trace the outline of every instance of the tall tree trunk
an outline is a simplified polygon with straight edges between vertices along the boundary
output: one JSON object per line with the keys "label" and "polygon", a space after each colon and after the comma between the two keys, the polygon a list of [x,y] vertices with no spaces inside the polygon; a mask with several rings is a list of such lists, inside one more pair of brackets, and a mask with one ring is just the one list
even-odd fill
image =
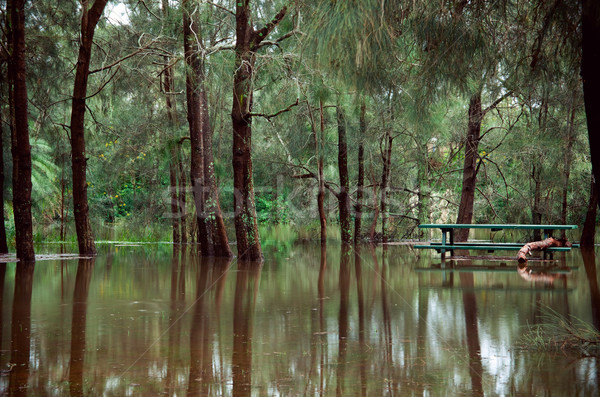
{"label": "tall tree trunk", "polygon": [[180,235],[182,244],[187,244],[188,238],[187,216],[186,201],[186,173],[184,172],[183,153],[181,148],[181,144],[180,142],[177,149],[178,153],[177,163],[179,174],[179,206],[181,214],[180,225],[181,230]]}
{"label": "tall tree trunk", "polygon": [[32,167],[31,162],[31,148],[29,140],[26,77],[25,44],[25,15],[24,0],[10,0],[7,4],[7,19],[9,51],[8,73],[9,79],[9,100],[11,124],[13,167],[13,203],[16,238],[16,245],[17,257],[22,261],[35,261],[33,242],[33,226],[31,210],[31,193],[32,189],[31,174]]}
{"label": "tall tree trunk", "polygon": [[362,206],[364,183],[364,139],[366,135],[366,106],[364,102],[361,104],[360,115],[360,126],[358,156],[358,169],[357,190],[355,210],[355,218],[354,241],[356,243],[360,241],[362,224]]}
{"label": "tall tree trunk", "polygon": [[[533,197],[534,197],[532,209],[532,224],[542,224],[541,184],[541,179],[539,167],[537,167],[534,163],[533,167],[531,177],[533,184]],[[541,240],[541,230],[534,230],[533,235],[533,240],[536,241]]]}
{"label": "tall tree trunk", "polygon": [[[181,213],[178,201],[177,186],[177,176],[178,156],[176,143],[173,141],[170,151],[171,157],[169,163],[170,190],[171,202],[172,232],[172,239],[174,244],[181,243],[180,227]],[[174,84],[172,66],[167,66],[164,71],[162,83],[165,96],[165,101],[169,126],[171,130],[170,132],[174,132],[178,126],[176,107],[173,94],[172,95]],[[167,19],[169,15],[169,9],[168,0],[161,1],[163,17]],[[166,66],[171,62],[170,57],[166,56],[164,58]]]}
{"label": "tall tree trunk", "polygon": [[598,195],[598,191],[594,182],[594,177],[592,174],[591,180],[590,197],[588,207],[584,224],[580,240],[580,244],[582,248],[586,247],[586,248],[590,247],[593,248],[595,243],[595,237],[596,223],[598,203],[599,200]]}
{"label": "tall tree trunk", "polygon": [[251,152],[252,144],[252,119],[253,91],[252,82],[254,73],[255,53],[261,43],[279,23],[286,13],[287,8],[283,7],[273,19],[262,29],[254,30],[251,23],[250,16],[249,0],[236,2],[236,39],[233,90],[233,101],[231,114],[233,131],[233,156],[232,160],[234,179],[234,217],[236,232],[238,256],[239,260],[256,261],[262,261],[263,257],[259,237],[255,206]]}
{"label": "tall tree trunk", "polygon": [[[471,97],[469,107],[468,115],[469,119],[468,124],[467,136],[465,144],[465,156],[463,170],[462,190],[457,219],[457,223],[468,224],[472,223],[474,201],[474,196],[476,185],[478,147],[480,138],[481,125],[483,117],[481,101],[481,92],[477,92]],[[455,234],[456,241],[466,241],[468,238],[469,229],[458,229]]]}
{"label": "tall tree trunk", "polygon": [[[575,98],[573,98],[573,103],[571,104],[570,115],[567,127],[567,134],[565,138],[564,166],[563,177],[562,205],[561,212],[561,224],[567,224],[568,200],[568,190],[572,161],[572,155],[574,138],[575,108]],[[562,238],[566,238],[566,231],[562,230]]]}
{"label": "tall tree trunk", "polygon": [[213,146],[212,142],[213,130],[210,123],[206,92],[205,93],[204,82],[201,82],[201,90],[200,94],[203,132],[204,164],[204,168],[205,198],[204,202],[206,215],[210,223],[211,239],[212,249],[214,256],[219,257],[229,258],[233,256],[229,243],[224,220],[220,206],[219,195],[214,169]]}
{"label": "tall tree trunk", "polygon": [[583,87],[585,107],[587,122],[589,143],[591,152],[592,169],[595,177],[596,191],[600,191],[598,184],[600,183],[600,75],[598,72],[600,69],[600,52],[598,51],[597,44],[600,37],[600,3],[596,0],[581,0],[582,8],[582,48],[581,75],[583,83]]}
{"label": "tall tree trunk", "polygon": [[182,4],[183,12],[184,52],[186,67],[186,83],[187,117],[190,131],[191,151],[191,160],[190,173],[191,183],[196,209],[197,237],[202,255],[213,256],[213,251],[210,241],[210,230],[205,211],[205,202],[204,157],[204,152],[202,132],[202,102],[199,86],[203,69],[202,61],[198,55],[196,45],[198,38],[198,28],[191,16],[189,0],[185,0]]}
{"label": "tall tree trunk", "polygon": [[391,159],[393,138],[389,130],[386,132],[385,143],[385,149],[383,155],[383,166],[380,191],[381,196],[380,199],[380,210],[382,219],[381,230],[383,244],[387,243],[386,227],[387,215],[387,200],[388,188],[391,165]]}
{"label": "tall tree trunk", "polygon": [[341,238],[343,243],[352,243],[351,222],[350,202],[349,187],[349,180],[347,160],[347,153],[346,122],[343,110],[340,106],[336,106],[336,110],[338,129],[338,168],[340,183],[340,189],[337,195],[339,207]]}
{"label": "tall tree trunk", "polygon": [[325,206],[324,204],[325,198],[324,161],[324,147],[325,131],[324,133],[325,126],[324,117],[323,102],[320,100],[320,145],[315,132],[315,138],[316,152],[318,164],[318,184],[319,182],[317,201],[319,214],[321,243],[325,243],[327,236],[327,224]]}
{"label": "tall tree trunk", "polygon": [[177,156],[176,147],[174,146],[170,149],[171,157],[169,167],[170,189],[171,207],[172,227],[172,239],[174,244],[181,244],[180,226],[181,214],[178,198],[177,189]]}
{"label": "tall tree trunk", "polygon": [[90,224],[87,191],[86,169],[87,165],[84,122],[85,118],[87,89],[91,56],[91,51],[95,29],[108,0],[95,0],[90,8],[88,0],[81,0],[81,7],[82,11],[80,44],[75,76],[73,92],[71,118],[71,140],[74,216],[80,255],[95,256],[96,252],[93,233]]}
{"label": "tall tree trunk", "polygon": [[[4,193],[5,174],[4,173],[4,159],[3,152],[4,150],[3,135],[4,137],[3,130],[2,110],[0,108],[0,221],[1,219],[0,228],[0,254],[8,253],[7,239],[6,234],[5,222]],[[2,77],[2,81],[4,81],[4,75],[2,70]]]}

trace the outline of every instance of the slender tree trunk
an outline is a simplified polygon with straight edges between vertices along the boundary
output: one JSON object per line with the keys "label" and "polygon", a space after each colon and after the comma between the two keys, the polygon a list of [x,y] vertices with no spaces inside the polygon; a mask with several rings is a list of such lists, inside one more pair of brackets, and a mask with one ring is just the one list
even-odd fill
{"label": "slender tree trunk", "polygon": [[232,112],[231,113],[233,132],[233,156],[232,161],[234,178],[234,217],[236,232],[238,255],[239,260],[256,261],[262,261],[263,257],[259,237],[255,206],[251,153],[252,143],[252,117],[253,93],[252,82],[254,73],[255,53],[261,43],[279,23],[286,13],[287,8],[283,7],[275,17],[266,26],[259,30],[254,30],[250,18],[249,0],[236,2],[236,38]]}
{"label": "slender tree trunk", "polygon": [[[573,98],[573,102],[571,106],[570,113],[567,129],[567,134],[565,138],[564,166],[563,177],[562,207],[561,210],[561,224],[567,224],[568,200],[568,190],[572,161],[572,156],[574,136],[575,111],[575,98]],[[566,238],[566,231],[562,230],[562,238]]]}
{"label": "slender tree trunk", "polygon": [[[462,224],[471,224],[473,215],[474,197],[476,185],[477,158],[481,127],[483,116],[481,101],[481,92],[477,92],[471,97],[469,107],[469,117],[467,134],[467,138],[465,144],[465,156],[463,170],[463,176],[461,197],[457,219],[457,223]],[[469,229],[458,229],[455,235],[456,241],[467,241]]]}
{"label": "slender tree trunk", "polygon": [[174,244],[181,244],[180,228],[180,224],[181,214],[179,206],[177,190],[177,166],[176,162],[177,160],[177,156],[175,147],[172,147],[170,151],[171,153],[171,157],[169,167],[170,189],[171,206],[172,228],[172,239]]}
{"label": "slender tree trunk", "polygon": [[362,207],[364,184],[364,139],[366,135],[366,106],[364,101],[361,106],[360,115],[360,132],[358,154],[358,169],[357,190],[355,210],[355,219],[354,242],[356,243],[360,241],[362,224]]}
{"label": "slender tree trunk", "polygon": [[210,123],[206,93],[204,87],[204,82],[202,82],[200,95],[201,103],[203,133],[204,163],[205,201],[204,199],[205,211],[210,222],[211,240],[212,248],[214,256],[219,257],[229,258],[233,256],[229,243],[224,220],[220,206],[219,195],[214,169],[213,147],[212,143],[213,131],[212,127]]}
{"label": "slender tree trunk", "polygon": [[380,201],[380,209],[382,220],[382,227],[381,231],[382,235],[382,241],[384,244],[387,243],[386,227],[387,215],[387,200],[388,188],[391,165],[391,159],[393,139],[389,130],[386,133],[385,153],[383,155],[383,166],[381,182],[380,193],[381,194]]}
{"label": "slender tree trunk", "polygon": [[319,141],[318,141],[315,132],[315,138],[316,152],[318,164],[318,184],[319,182],[317,201],[319,214],[321,243],[323,244],[327,238],[327,224],[325,206],[324,204],[325,200],[325,182],[323,173],[324,171],[324,145],[325,133],[324,131],[325,127],[323,106],[323,102],[320,100],[320,150],[319,147]]}
{"label": "slender tree trunk", "polygon": [[181,146],[180,144],[177,149],[178,151],[178,158],[179,182],[179,206],[181,214],[180,225],[181,230],[180,235],[182,244],[187,244],[188,238],[187,216],[186,201],[186,174],[184,171],[183,156]]}
{"label": "slender tree trunk", "polygon": [[596,222],[598,205],[599,198],[598,197],[598,193],[595,182],[593,174],[591,178],[590,197],[588,207],[584,224],[580,240],[580,244],[582,248],[594,247],[595,241]]}
{"label": "slender tree trunk", "polygon": [[9,88],[9,107],[10,105],[13,166],[13,203],[16,238],[16,245],[17,257],[23,262],[35,261],[33,242],[33,226],[31,210],[31,192],[32,188],[31,175],[31,148],[29,140],[26,79],[25,40],[25,13],[24,0],[9,0],[7,4],[7,18],[9,53],[10,58],[8,64]]}
{"label": "slender tree trunk", "polygon": [[185,0],[182,4],[183,12],[184,52],[186,67],[186,85],[187,115],[190,133],[191,149],[191,160],[190,173],[191,183],[196,209],[197,237],[202,255],[212,256],[214,252],[210,243],[210,230],[206,215],[205,208],[204,151],[202,132],[202,107],[201,91],[199,87],[203,68],[202,61],[198,55],[196,44],[199,34],[197,25],[191,16],[189,0]]}
{"label": "slender tree trunk", "polygon": [[[7,241],[5,224],[4,191],[5,176],[4,171],[4,158],[3,154],[4,148],[3,138],[4,134],[3,133],[4,129],[2,128],[3,124],[2,115],[2,111],[0,108],[0,217],[1,221],[0,226],[0,254],[8,253]],[[2,80],[4,80],[4,75],[2,70]]]}
{"label": "slender tree trunk", "polygon": [[349,187],[349,180],[347,160],[347,153],[346,122],[343,110],[340,106],[336,106],[336,110],[338,129],[338,168],[340,183],[340,190],[337,195],[339,207],[340,226],[342,242],[345,243],[352,243],[351,222],[350,202]]}
{"label": "slender tree trunk", "polygon": [[[539,167],[534,164],[532,170],[531,178],[533,182],[534,186],[533,196],[534,198],[532,210],[532,224],[541,224],[542,220],[541,187],[541,179]],[[537,241],[541,240],[541,230],[534,230],[533,235],[533,240]]]}
{"label": "slender tree trunk", "polygon": [[600,39],[600,3],[596,0],[581,0],[582,8],[582,48],[581,75],[583,83],[583,87],[585,107],[587,122],[589,143],[591,152],[592,169],[595,177],[596,191],[600,191],[598,184],[600,183],[600,75],[598,72],[600,69],[600,53],[598,50],[597,44]]}
{"label": "slender tree trunk", "polygon": [[90,8],[88,0],[82,0],[82,12],[80,46],[76,68],[72,102],[71,121],[71,142],[74,214],[79,250],[80,255],[95,256],[96,250],[93,234],[90,223],[88,202],[86,173],[87,165],[84,122],[85,118],[87,90],[93,38],[96,26],[103,12],[108,0],[95,0]]}
{"label": "slender tree trunk", "polygon": [[[181,213],[178,201],[177,186],[177,171],[178,161],[177,147],[174,141],[170,149],[171,157],[169,164],[170,190],[171,202],[172,232],[172,239],[174,244],[181,243],[180,227]],[[169,66],[164,70],[162,83],[165,96],[165,101],[169,126],[173,133],[178,126],[178,122],[176,110],[176,104],[172,94],[174,85],[172,67]],[[169,15],[169,9],[168,0],[161,0],[163,17],[167,19]],[[165,55],[164,59],[165,65],[169,65],[171,58]]]}

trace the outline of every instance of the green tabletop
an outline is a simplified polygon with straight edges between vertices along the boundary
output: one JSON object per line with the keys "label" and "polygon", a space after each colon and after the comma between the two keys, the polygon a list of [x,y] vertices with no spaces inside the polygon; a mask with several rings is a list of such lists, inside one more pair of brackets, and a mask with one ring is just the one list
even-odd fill
{"label": "green tabletop", "polygon": [[577,225],[554,225],[532,224],[420,224],[418,228],[428,228],[451,229],[462,229],[466,228],[471,229],[494,229],[498,230],[507,229],[525,229],[529,230],[536,229],[543,229],[562,230],[577,229]]}

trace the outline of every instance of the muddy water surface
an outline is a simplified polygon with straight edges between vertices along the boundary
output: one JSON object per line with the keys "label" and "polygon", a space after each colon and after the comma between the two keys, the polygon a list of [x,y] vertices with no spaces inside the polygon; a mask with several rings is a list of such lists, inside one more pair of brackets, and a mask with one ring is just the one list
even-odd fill
{"label": "muddy water surface", "polygon": [[543,306],[592,322],[598,321],[598,283],[594,265],[586,267],[578,249],[551,263],[534,263],[534,272],[517,272],[516,261],[459,262],[453,271],[439,269],[439,254],[413,251],[409,246],[390,246],[384,253],[381,247],[353,249],[330,243],[324,251],[316,243],[269,247],[263,266],[223,261],[200,260],[188,251],[173,250],[171,245],[119,246],[107,243],[96,260],[74,259],[43,260],[32,265],[0,264],[0,394],[20,395],[231,395],[235,396],[314,395],[402,396],[455,395],[599,395],[600,359],[563,353],[542,353],[520,349],[519,336],[529,324],[538,323]]}

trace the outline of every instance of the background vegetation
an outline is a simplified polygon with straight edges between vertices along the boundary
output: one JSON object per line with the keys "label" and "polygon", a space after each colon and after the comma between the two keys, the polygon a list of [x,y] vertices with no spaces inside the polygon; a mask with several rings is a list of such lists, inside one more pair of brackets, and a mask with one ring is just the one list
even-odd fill
{"label": "background vegetation", "polygon": [[[335,189],[338,183],[336,106],[344,111],[349,145],[348,164],[352,198],[356,197],[359,146],[364,145],[365,189],[363,232],[367,238],[383,187],[387,191],[386,233],[396,238],[415,238],[419,222],[455,222],[461,192],[469,103],[473,92],[480,92],[484,108],[501,99],[483,118],[477,153],[478,181],[475,196],[473,222],[500,223],[583,223],[590,194],[591,169],[579,72],[579,2],[561,2],[556,10],[548,4],[519,1],[475,2],[467,7],[461,2],[413,2],[409,5],[381,5],[379,1],[336,2],[316,1],[289,2],[287,15],[268,38],[274,42],[257,52],[254,80],[253,169],[259,223],[292,224],[318,234],[317,179],[298,177],[317,170],[315,119],[319,124],[319,105],[323,104],[323,139],[324,179]],[[181,2],[167,1],[170,12],[165,16],[158,1],[111,1],[96,30],[91,73],[86,116],[88,197],[96,239],[171,240],[171,207],[169,169],[174,147],[178,148],[183,176],[189,178],[190,154],[186,117]],[[75,240],[72,209],[69,133],[70,101],[79,41],[79,2],[26,2],[27,74],[33,167],[34,232],[37,240]],[[234,65],[234,15],[234,1],[190,1],[202,27],[209,112],[214,131],[213,144],[215,170],[226,224],[233,237],[232,153],[231,111]],[[10,240],[14,240],[8,102],[3,77],[1,106],[5,175],[5,220]],[[166,58],[172,66],[177,122],[168,120],[163,85]],[[253,24],[262,27],[282,7],[283,1],[257,2],[252,5]],[[387,188],[381,184],[387,141],[393,142]],[[338,220],[337,200],[327,191],[326,212],[330,222]],[[185,208],[188,234],[193,232],[193,201],[189,190]],[[365,104],[366,128],[360,128],[361,105]],[[276,117],[266,117],[287,109]]]}

